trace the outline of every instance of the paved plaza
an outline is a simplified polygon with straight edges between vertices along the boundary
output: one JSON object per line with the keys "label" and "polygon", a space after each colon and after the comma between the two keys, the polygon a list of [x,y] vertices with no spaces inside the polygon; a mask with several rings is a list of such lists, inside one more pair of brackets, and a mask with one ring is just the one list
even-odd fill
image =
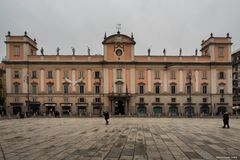
{"label": "paved plaza", "polygon": [[[48,160],[62,159],[71,160],[75,159],[88,160],[97,160],[104,159],[115,160],[119,159],[123,160],[142,159],[156,160],[163,159],[168,160],[177,159],[181,160],[186,159],[240,159],[240,119],[230,119],[230,129],[222,129],[222,119],[178,118],[110,118],[110,125],[105,125],[104,118],[31,118],[25,119],[0,120],[0,141],[6,160],[13,160],[21,159],[26,160],[34,159],[39,160]],[[0,155],[0,159],[5,159],[1,150]]]}

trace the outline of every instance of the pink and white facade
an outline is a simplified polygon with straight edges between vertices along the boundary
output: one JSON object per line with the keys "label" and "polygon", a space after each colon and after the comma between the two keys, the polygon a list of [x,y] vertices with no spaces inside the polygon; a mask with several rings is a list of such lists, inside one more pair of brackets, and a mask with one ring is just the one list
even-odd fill
{"label": "pink and white facade", "polygon": [[211,36],[201,44],[202,48],[200,54],[193,53],[193,56],[184,56],[182,55],[170,56],[166,53],[159,53],[159,55],[151,55],[150,50],[147,55],[136,55],[134,50],[135,44],[134,37],[119,33],[104,37],[103,44],[103,55],[93,55],[89,54],[83,55],[51,55],[37,54],[37,43],[26,34],[22,36],[17,36],[8,34],[6,37],[6,44],[7,50],[5,63],[6,65],[6,81],[7,97],[6,102],[8,113],[13,114],[20,112],[26,112],[49,113],[50,110],[57,110],[63,115],[70,113],[74,115],[98,115],[103,111],[108,111],[112,114],[133,115],[165,115],[169,116],[182,115],[206,115],[219,114],[225,111],[232,112],[232,77],[231,54],[231,37],[215,37]]}

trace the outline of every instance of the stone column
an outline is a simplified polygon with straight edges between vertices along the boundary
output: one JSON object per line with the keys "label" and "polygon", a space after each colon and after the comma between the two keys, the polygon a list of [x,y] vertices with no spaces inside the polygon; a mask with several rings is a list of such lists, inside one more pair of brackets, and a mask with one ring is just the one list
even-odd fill
{"label": "stone column", "polygon": [[60,90],[60,69],[56,69],[56,92],[58,92],[59,94]]}
{"label": "stone column", "polygon": [[216,93],[217,89],[216,87],[217,85],[217,81],[216,83],[217,77],[216,69],[211,69],[211,94],[216,94],[217,92]]}
{"label": "stone column", "polygon": [[[23,84],[22,91],[22,93],[27,93],[28,92],[28,88],[27,75],[28,77],[27,72],[27,68],[23,68],[22,71],[22,77],[21,75]],[[30,77],[29,78],[30,80]]]}
{"label": "stone column", "polygon": [[181,68],[179,71],[179,92],[183,92],[183,71]]}
{"label": "stone column", "polygon": [[6,91],[7,93],[11,93],[12,92],[11,89],[11,85],[12,87],[11,82],[11,77],[12,79],[11,74],[11,68],[6,68]]}
{"label": "stone column", "polygon": [[123,80],[122,78],[123,82],[123,93],[126,93],[126,69],[124,67],[122,70],[122,76]]}
{"label": "stone column", "polygon": [[197,70],[195,70],[195,91],[198,92],[199,92],[199,71]]}
{"label": "stone column", "polygon": [[115,86],[116,78],[116,68],[114,68],[113,71],[113,92],[116,93],[116,84]]}
{"label": "stone column", "polygon": [[227,92],[228,94],[232,94],[232,68],[229,68],[227,71]]}
{"label": "stone column", "polygon": [[148,69],[148,92],[152,92],[152,80],[151,69]]}
{"label": "stone column", "polygon": [[109,89],[108,88],[109,85],[108,82],[109,84],[108,80],[109,76],[108,75],[108,68],[104,68],[103,72],[104,78],[104,94],[108,94],[109,93]]}
{"label": "stone column", "polygon": [[[75,82],[76,80],[76,69],[72,69],[72,82]],[[75,93],[76,91],[76,87],[74,83],[72,83],[72,92]]]}
{"label": "stone column", "polygon": [[167,78],[167,70],[164,70],[164,92],[167,92],[167,87],[168,85],[167,82],[168,84],[167,80],[168,76]]}
{"label": "stone column", "polygon": [[45,74],[44,73],[44,69],[40,69],[40,78],[41,76],[40,83],[40,90],[43,94],[44,90],[45,87],[44,86],[44,80]]}
{"label": "stone column", "polygon": [[133,94],[135,93],[135,68],[131,68],[130,71],[130,93]]}
{"label": "stone column", "polygon": [[92,91],[92,87],[91,89],[92,86],[91,83],[92,79],[91,76],[92,78],[91,73],[91,69],[88,69],[88,92],[91,92]]}

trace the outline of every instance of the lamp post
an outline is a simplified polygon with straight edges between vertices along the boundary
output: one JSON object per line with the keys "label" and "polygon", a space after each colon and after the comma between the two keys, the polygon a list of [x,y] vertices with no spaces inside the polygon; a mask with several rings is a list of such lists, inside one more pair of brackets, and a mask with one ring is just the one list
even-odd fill
{"label": "lamp post", "polygon": [[192,114],[192,110],[191,103],[192,103],[191,96],[192,85],[191,80],[192,80],[192,76],[191,72],[188,72],[187,76],[188,82],[190,86],[188,93],[189,91],[189,104],[190,102],[189,109],[190,114],[189,112],[188,115],[189,116],[193,115]]}

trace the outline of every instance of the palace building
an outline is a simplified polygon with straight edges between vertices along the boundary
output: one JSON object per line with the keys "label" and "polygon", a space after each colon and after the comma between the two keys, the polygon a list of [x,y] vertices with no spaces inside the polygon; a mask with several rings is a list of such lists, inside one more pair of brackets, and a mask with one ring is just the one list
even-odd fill
{"label": "palace building", "polygon": [[232,76],[231,53],[231,38],[228,33],[225,37],[215,37],[212,33],[208,39],[202,41],[200,53],[196,50],[191,56],[183,56],[181,48],[178,55],[174,56],[170,56],[165,49],[158,55],[152,55],[149,48],[147,55],[136,55],[134,48],[136,43],[133,34],[130,36],[122,34],[118,31],[117,33],[109,36],[105,35],[102,42],[103,48],[103,54],[91,55],[89,50],[86,55],[75,55],[75,48],[70,55],[63,55],[59,54],[59,48],[55,55],[46,55],[42,48],[40,54],[37,54],[37,45],[36,40],[31,39],[26,33],[20,36],[13,35],[9,32],[6,36],[6,59],[3,61],[6,65],[6,88],[7,92],[6,105],[8,114],[27,113],[49,114],[52,111],[59,111],[61,115],[99,115],[104,111],[108,111],[113,115],[133,115],[168,116],[189,115],[193,116],[206,115],[218,115],[226,111],[232,113]]}

